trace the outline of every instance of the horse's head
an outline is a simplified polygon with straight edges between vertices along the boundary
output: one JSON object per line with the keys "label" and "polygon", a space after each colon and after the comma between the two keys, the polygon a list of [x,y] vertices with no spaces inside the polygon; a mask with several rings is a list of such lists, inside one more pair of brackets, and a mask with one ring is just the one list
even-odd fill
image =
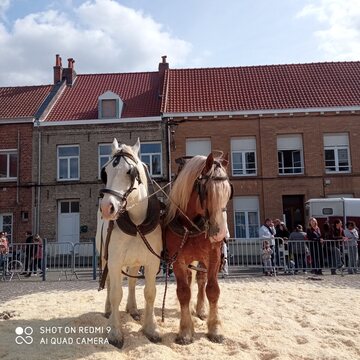
{"label": "horse's head", "polygon": [[190,219],[194,219],[200,215],[208,220],[210,227],[208,233],[211,241],[220,241],[225,237],[227,230],[226,206],[232,195],[232,187],[227,174],[228,156],[224,157],[214,158],[213,153],[207,157],[198,155],[191,158],[186,158],[182,165],[182,169],[178,174],[176,179],[170,192],[170,201],[167,207],[167,213],[165,219],[165,224],[169,224],[177,215],[179,209],[183,213]]}
{"label": "horse's head", "polygon": [[102,197],[100,204],[100,210],[104,219],[109,220],[116,220],[119,215],[126,210],[126,208],[129,202],[133,202],[139,191],[138,186],[143,183],[144,173],[143,166],[138,156],[140,147],[140,143],[139,138],[134,146],[119,145],[115,138],[112,144],[112,158],[106,163],[101,172],[101,178],[106,188],[99,190]]}
{"label": "horse's head", "polygon": [[215,158],[211,152],[206,159],[204,167],[201,173],[195,182],[194,190],[197,192],[200,205],[209,221],[209,236],[212,241],[220,241],[226,236],[227,230],[227,222],[226,207],[228,202],[232,197],[233,189],[227,174],[227,168],[229,161],[228,156]]}

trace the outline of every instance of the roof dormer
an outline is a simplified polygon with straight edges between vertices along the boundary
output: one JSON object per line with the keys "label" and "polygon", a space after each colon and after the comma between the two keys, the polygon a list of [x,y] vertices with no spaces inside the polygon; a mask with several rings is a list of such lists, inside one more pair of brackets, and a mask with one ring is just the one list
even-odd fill
{"label": "roof dormer", "polygon": [[99,96],[98,101],[98,118],[101,119],[117,119],[121,118],[122,109],[124,104],[121,98],[116,94],[110,91],[108,91]]}

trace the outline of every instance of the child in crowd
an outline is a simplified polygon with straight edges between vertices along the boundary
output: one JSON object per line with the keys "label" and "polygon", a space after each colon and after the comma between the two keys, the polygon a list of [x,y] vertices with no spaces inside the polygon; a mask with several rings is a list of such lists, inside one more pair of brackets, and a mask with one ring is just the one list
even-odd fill
{"label": "child in crowd", "polygon": [[273,272],[271,257],[273,253],[273,251],[270,247],[270,243],[268,240],[264,240],[263,244],[262,255],[262,259],[264,267],[265,275],[268,276],[272,276]]}

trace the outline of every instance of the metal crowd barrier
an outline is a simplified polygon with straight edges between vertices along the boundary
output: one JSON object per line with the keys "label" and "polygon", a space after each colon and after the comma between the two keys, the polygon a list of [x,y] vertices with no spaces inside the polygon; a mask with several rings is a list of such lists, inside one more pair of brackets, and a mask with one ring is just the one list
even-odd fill
{"label": "metal crowd barrier", "polygon": [[[344,240],[326,240],[322,241],[296,240],[290,240],[279,238],[275,238],[275,244],[272,248],[273,252],[272,264],[275,271],[280,271],[293,274],[300,271],[305,272],[314,272],[320,274],[320,270],[329,270],[333,274],[346,272],[351,273],[360,273],[360,242]],[[263,268],[262,252],[264,240],[257,238],[255,239],[229,239],[228,244],[228,262],[230,272],[236,272],[246,268],[259,269]]]}
{"label": "metal crowd barrier", "polygon": [[47,241],[47,239],[43,239],[42,246],[42,251],[38,252],[38,245],[33,243],[29,244],[25,243],[14,243],[10,245],[9,252],[4,259],[4,265],[0,270],[0,280],[11,280],[15,277],[20,280],[20,275],[25,276],[29,274],[36,276],[44,281],[48,278],[52,278],[57,277],[59,281],[64,278],[68,280],[84,278],[89,278],[96,279],[97,261],[97,256],[95,242],[95,238],[89,241],[76,243],[68,242],[63,242]]}

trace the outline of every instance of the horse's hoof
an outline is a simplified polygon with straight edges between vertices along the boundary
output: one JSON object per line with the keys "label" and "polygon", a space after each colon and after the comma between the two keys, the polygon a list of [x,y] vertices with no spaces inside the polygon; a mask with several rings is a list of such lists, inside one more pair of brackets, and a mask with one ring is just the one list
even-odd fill
{"label": "horse's hoof", "polygon": [[131,317],[136,321],[140,321],[141,319],[140,314],[138,313],[133,313],[131,314],[130,312]]}
{"label": "horse's hoof", "polygon": [[212,342],[217,343],[222,343],[224,341],[224,337],[223,335],[207,334],[208,339]]}
{"label": "horse's hoof", "polygon": [[175,340],[176,343],[180,345],[188,345],[192,343],[193,341],[193,339],[191,338],[189,338],[178,335]]}
{"label": "horse's hoof", "polygon": [[120,339],[113,339],[115,340],[109,339],[109,344],[110,344],[120,349],[123,347],[124,343],[123,337],[122,339],[118,340]]}
{"label": "horse's hoof", "polygon": [[109,319],[109,318],[111,314],[111,312],[105,312],[104,315],[105,318]]}
{"label": "horse's hoof", "polygon": [[151,335],[145,334],[145,335],[148,339],[150,341],[153,343],[158,343],[162,341],[162,339],[159,335],[155,334],[156,335]]}

